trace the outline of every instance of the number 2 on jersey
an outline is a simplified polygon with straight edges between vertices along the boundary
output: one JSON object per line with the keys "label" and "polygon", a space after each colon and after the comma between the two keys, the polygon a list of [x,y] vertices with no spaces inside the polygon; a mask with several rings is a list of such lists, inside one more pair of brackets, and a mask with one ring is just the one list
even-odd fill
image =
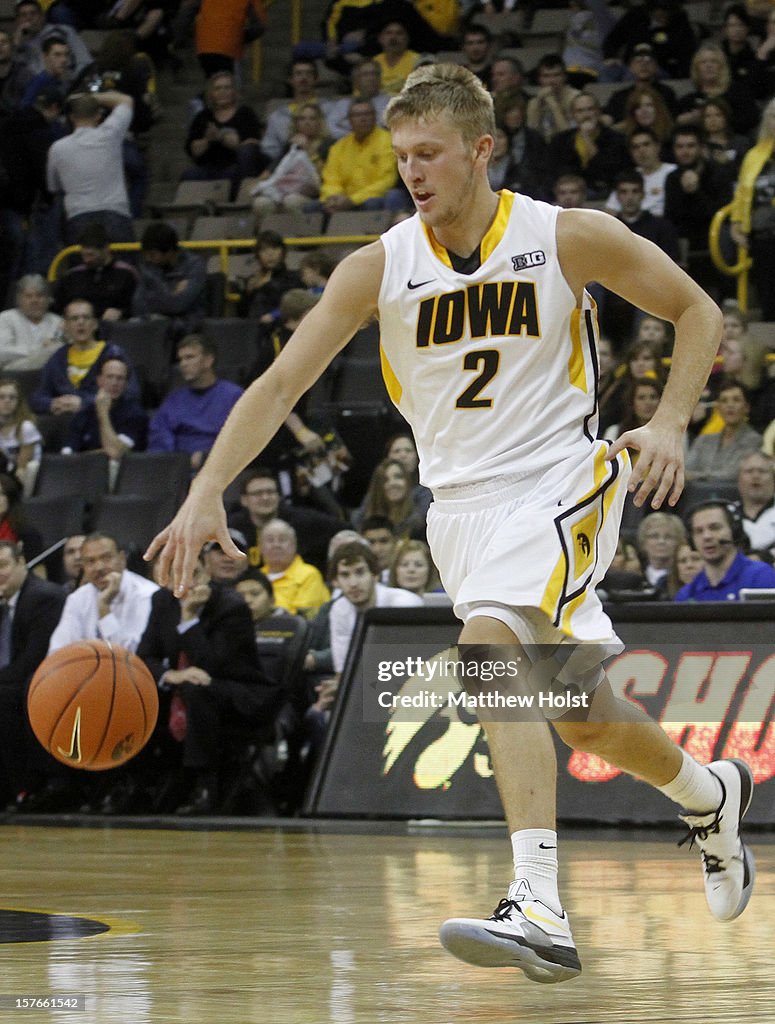
{"label": "number 2 on jersey", "polygon": [[499,366],[500,354],[498,350],[480,350],[467,353],[463,361],[463,369],[469,371],[480,371],[475,380],[461,393],[456,402],[456,408],[462,409],[491,408],[493,404],[493,399],[484,397],[478,397],[483,390],[497,374]]}

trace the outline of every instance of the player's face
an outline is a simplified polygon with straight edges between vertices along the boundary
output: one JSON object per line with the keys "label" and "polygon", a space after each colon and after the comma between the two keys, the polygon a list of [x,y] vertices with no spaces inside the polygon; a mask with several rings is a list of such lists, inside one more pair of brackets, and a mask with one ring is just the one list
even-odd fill
{"label": "player's face", "polygon": [[351,602],[356,608],[362,609],[372,606],[377,578],[371,572],[365,561],[359,559],[350,565],[340,564],[336,572],[335,582],[345,598]]}
{"label": "player's face", "polygon": [[260,621],[270,613],[272,608],[272,597],[267,593],[266,589],[254,580],[245,580],[236,584],[236,590],[240,593],[247,604],[254,622]]}
{"label": "player's face", "polygon": [[10,548],[1,548],[0,553],[0,597],[6,601],[20,589],[26,575],[26,566],[23,558],[18,559]]}
{"label": "player's face", "polygon": [[423,554],[419,552],[409,552],[402,557],[396,566],[396,579],[398,586],[416,593],[422,593],[427,584],[429,575],[429,565]]}
{"label": "player's face", "polygon": [[404,120],[392,130],[393,148],[396,155],[399,173],[411,196],[421,219],[433,229],[455,223],[465,216],[473,192],[474,168],[478,159],[476,147],[467,145],[449,115],[445,114],[430,123]]}

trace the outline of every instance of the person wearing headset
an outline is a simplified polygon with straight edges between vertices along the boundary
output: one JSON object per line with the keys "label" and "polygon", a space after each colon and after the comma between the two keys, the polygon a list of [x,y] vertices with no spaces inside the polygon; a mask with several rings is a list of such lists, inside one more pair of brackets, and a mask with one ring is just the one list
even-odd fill
{"label": "person wearing headset", "polygon": [[692,581],[681,588],[675,596],[674,601],[717,601],[738,600],[740,590],[746,588],[766,589],[775,587],[775,569],[764,563],[753,560],[742,554],[746,539],[739,513],[734,505],[729,505],[722,501],[706,501],[692,508],[688,515],[689,533],[692,545],[702,557],[702,569]]}

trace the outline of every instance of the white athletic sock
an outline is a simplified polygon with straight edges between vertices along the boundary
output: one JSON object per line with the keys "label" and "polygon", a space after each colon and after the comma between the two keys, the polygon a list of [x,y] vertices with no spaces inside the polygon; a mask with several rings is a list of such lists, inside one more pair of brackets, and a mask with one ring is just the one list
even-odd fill
{"label": "white athletic sock", "polygon": [[677,776],[667,784],[656,788],[685,810],[697,814],[704,814],[716,810],[721,803],[723,792],[718,778],[712,774],[707,767],[699,764],[683,750],[683,762]]}
{"label": "white athletic sock", "polygon": [[558,869],[557,848],[557,832],[546,829],[524,829],[511,834],[515,874],[515,879],[527,881],[534,896],[539,899],[556,913],[561,914],[562,910],[557,884]]}

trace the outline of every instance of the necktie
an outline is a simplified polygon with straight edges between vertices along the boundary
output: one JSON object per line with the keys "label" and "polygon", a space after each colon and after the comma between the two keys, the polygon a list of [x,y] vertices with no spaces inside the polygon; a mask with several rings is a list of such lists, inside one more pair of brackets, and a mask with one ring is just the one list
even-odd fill
{"label": "necktie", "polygon": [[[185,739],[187,732],[187,714],[186,705],[178,685],[173,688],[168,725],[169,731],[174,740],[181,742]],[[190,662],[185,652],[181,651],[178,656],[177,669],[189,667]],[[0,630],[3,628],[0,623]]]}

